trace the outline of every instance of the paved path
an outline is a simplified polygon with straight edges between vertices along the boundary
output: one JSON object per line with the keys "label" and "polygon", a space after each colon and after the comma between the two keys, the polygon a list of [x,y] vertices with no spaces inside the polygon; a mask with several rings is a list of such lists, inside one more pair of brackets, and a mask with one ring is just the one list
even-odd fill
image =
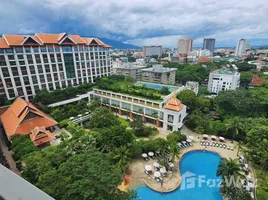
{"label": "paved path", "polygon": [[18,169],[16,168],[16,164],[14,160],[10,151],[8,151],[8,148],[5,142],[5,140],[3,134],[4,134],[1,130],[0,132],[0,146],[4,156],[5,156],[8,163],[9,163],[10,169],[11,170],[15,173],[19,175],[20,175],[20,173]]}

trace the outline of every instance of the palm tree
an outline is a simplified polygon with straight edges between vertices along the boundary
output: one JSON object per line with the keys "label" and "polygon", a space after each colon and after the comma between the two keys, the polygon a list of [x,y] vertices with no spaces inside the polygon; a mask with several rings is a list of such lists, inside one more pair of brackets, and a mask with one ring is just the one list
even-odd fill
{"label": "palm tree", "polygon": [[239,131],[243,130],[243,124],[240,117],[236,116],[234,117],[233,117],[227,120],[225,124],[226,129],[227,131],[231,130],[233,132],[233,136],[232,143],[234,140],[235,136],[239,134]]}
{"label": "palm tree", "polygon": [[112,160],[116,162],[118,167],[119,167],[124,174],[123,178],[125,185],[127,182],[127,178],[126,180],[125,174],[128,168],[128,166],[131,161],[131,154],[129,150],[126,146],[121,146],[121,147],[116,149],[109,154],[109,156]]}
{"label": "palm tree", "polygon": [[245,176],[241,173],[241,164],[239,164],[237,159],[231,159],[233,158],[226,159],[228,158],[222,158],[222,159],[219,164],[216,174],[218,176],[226,177],[230,177],[233,176],[235,178],[241,178]]}
{"label": "palm tree", "polygon": [[245,144],[241,141],[239,141],[236,146],[238,148],[237,155],[238,157],[240,150],[242,150],[242,146]]}
{"label": "palm tree", "polygon": [[170,153],[172,162],[174,162],[175,158],[179,158],[180,156],[179,157],[180,153],[180,150],[178,146],[175,141],[174,141],[170,143]]}

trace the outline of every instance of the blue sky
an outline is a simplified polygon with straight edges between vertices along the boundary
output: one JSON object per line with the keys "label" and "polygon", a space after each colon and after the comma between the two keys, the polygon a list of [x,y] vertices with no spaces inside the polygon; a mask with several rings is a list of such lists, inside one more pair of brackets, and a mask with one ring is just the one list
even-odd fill
{"label": "blue sky", "polygon": [[194,46],[201,46],[204,37],[211,37],[216,38],[216,46],[235,46],[236,42],[239,38],[243,38],[247,39],[251,45],[257,45],[268,44],[268,0],[225,0],[223,1],[215,0],[114,0],[1,0],[0,14],[0,34],[8,33],[23,34],[29,34],[37,32],[57,33],[62,32],[77,34],[84,36],[91,36],[104,37],[140,46],[145,45],[162,45],[165,47],[177,47],[177,40],[184,37],[190,37],[194,39]]}

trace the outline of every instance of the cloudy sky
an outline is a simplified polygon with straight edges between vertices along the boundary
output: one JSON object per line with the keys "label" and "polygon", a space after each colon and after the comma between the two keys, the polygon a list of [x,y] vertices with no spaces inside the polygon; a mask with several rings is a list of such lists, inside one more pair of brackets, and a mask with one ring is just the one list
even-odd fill
{"label": "cloudy sky", "polygon": [[250,44],[255,45],[268,44],[268,0],[226,0],[222,1],[216,0],[0,0],[0,34],[11,33],[29,34],[37,32],[42,32],[53,33],[64,32],[78,34],[85,36],[95,36],[108,38],[140,46],[145,45],[162,45],[165,47],[176,47],[179,38],[190,37],[194,39],[194,46],[201,46],[204,37],[211,37],[216,38],[216,46],[235,46],[236,41],[240,38],[245,38],[249,40]]}

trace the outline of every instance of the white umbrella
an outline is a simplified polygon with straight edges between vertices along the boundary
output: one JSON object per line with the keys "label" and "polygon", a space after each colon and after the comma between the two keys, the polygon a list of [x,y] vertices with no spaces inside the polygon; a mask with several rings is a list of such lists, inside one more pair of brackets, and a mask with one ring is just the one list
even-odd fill
{"label": "white umbrella", "polygon": [[68,118],[71,120],[72,120],[75,118],[73,117]]}
{"label": "white umbrella", "polygon": [[156,162],[154,163],[154,167],[155,167],[159,168],[160,166],[160,164]]}
{"label": "white umbrella", "polygon": [[161,174],[162,173],[166,173],[166,169],[163,167],[161,168],[160,169]]}
{"label": "white umbrella", "polygon": [[244,160],[244,156],[240,156],[240,159]]}
{"label": "white umbrella", "polygon": [[254,186],[254,184],[249,182],[247,184],[248,187],[253,188]]}
{"label": "white umbrella", "polygon": [[154,153],[153,152],[149,152],[148,155],[150,156],[154,156]]}
{"label": "white umbrella", "polygon": [[186,141],[182,141],[183,145],[184,144],[188,143]]}
{"label": "white umbrella", "polygon": [[177,144],[178,145],[182,145],[179,141]]}
{"label": "white umbrella", "polygon": [[144,152],[142,155],[143,158],[146,158],[147,156],[146,152],[145,154]]}
{"label": "white umbrella", "polygon": [[226,139],[223,137],[219,137],[220,140],[223,141]]}
{"label": "white umbrella", "polygon": [[169,164],[170,169],[171,168],[175,167],[174,166],[174,165],[171,161]]}
{"label": "white umbrella", "polygon": [[193,141],[189,139],[185,140],[189,143],[191,143]]}
{"label": "white umbrella", "polygon": [[81,113],[80,115],[79,113],[78,117],[82,117]]}
{"label": "white umbrella", "polygon": [[250,188],[247,184],[246,187],[245,187],[247,191],[250,191]]}
{"label": "white umbrella", "polygon": [[194,140],[194,136],[189,136],[188,138],[192,140]]}
{"label": "white umbrella", "polygon": [[85,112],[86,115],[90,113],[89,112]]}
{"label": "white umbrella", "polygon": [[248,169],[248,164],[245,164],[245,168]]}
{"label": "white umbrella", "polygon": [[151,171],[152,169],[153,168],[149,165],[145,165],[145,170],[147,171]]}
{"label": "white umbrella", "polygon": [[205,134],[204,133],[203,138],[208,138],[208,136],[209,135]]}
{"label": "white umbrella", "polygon": [[157,178],[161,176],[160,172],[156,171],[154,174],[155,177]]}
{"label": "white umbrella", "polygon": [[211,139],[216,140],[217,138],[217,137],[213,135],[212,134]]}

